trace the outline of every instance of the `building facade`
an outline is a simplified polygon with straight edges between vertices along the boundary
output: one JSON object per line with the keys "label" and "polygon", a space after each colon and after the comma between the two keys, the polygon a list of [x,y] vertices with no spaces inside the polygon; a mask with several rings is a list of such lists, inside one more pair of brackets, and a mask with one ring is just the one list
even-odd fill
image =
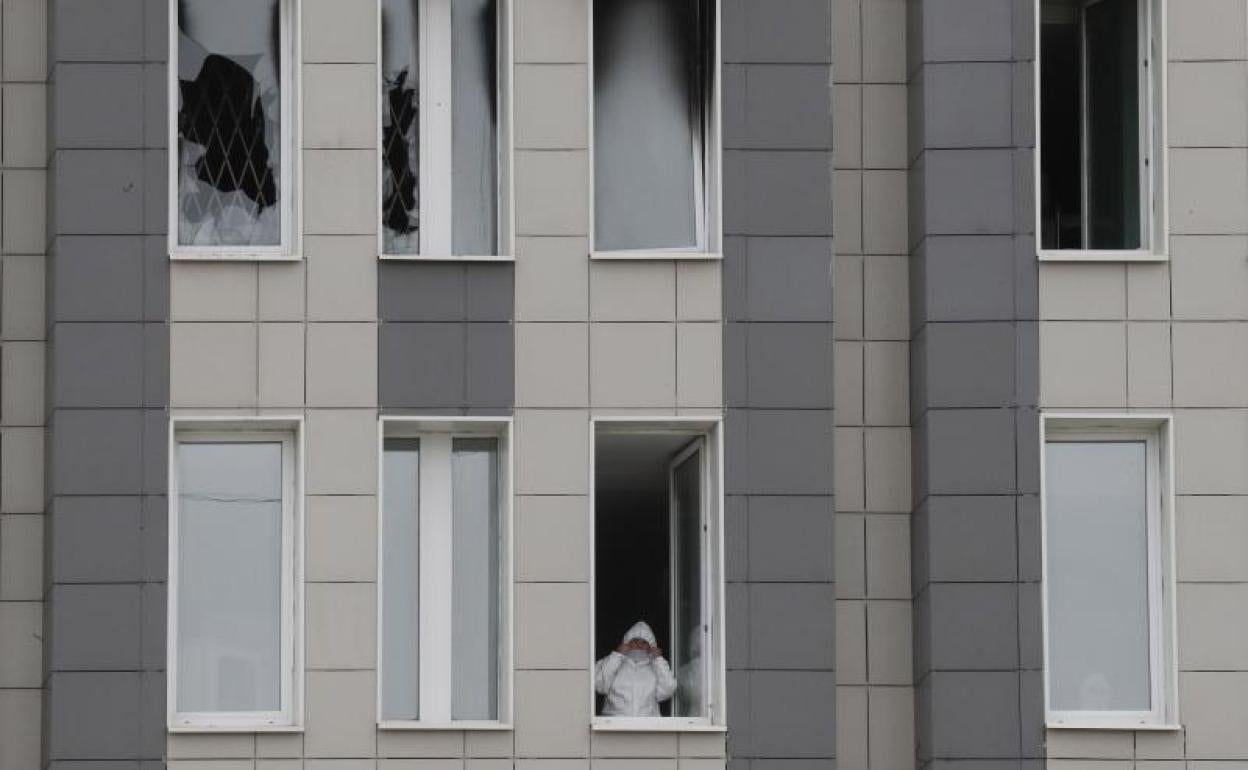
{"label": "building facade", "polygon": [[1247,762],[1248,440],[1248,1],[1226,0],[0,0],[0,770],[365,770],[764,770],[938,768],[1222,770]]}

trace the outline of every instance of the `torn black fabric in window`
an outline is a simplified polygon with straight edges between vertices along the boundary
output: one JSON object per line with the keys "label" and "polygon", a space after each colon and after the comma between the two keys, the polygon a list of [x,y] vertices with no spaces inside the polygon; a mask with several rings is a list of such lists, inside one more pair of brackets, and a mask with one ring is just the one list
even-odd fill
{"label": "torn black fabric in window", "polygon": [[282,244],[282,140],[281,21],[278,0],[182,0],[178,3],[177,224],[179,246],[274,247]]}

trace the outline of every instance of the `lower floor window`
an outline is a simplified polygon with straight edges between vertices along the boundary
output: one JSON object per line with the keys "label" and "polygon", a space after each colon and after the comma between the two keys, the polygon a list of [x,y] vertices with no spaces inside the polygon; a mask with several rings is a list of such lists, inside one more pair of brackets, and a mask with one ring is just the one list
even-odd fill
{"label": "lower floor window", "polygon": [[292,431],[208,428],[175,430],[170,497],[170,727],[290,726],[295,722],[296,579],[294,574],[297,506],[294,436]]}
{"label": "lower floor window", "polygon": [[384,422],[381,521],[381,663],[379,672],[380,720],[383,724],[408,722],[432,725],[504,721],[507,684],[506,636],[508,567],[505,518],[508,496],[506,422],[438,422],[390,420]]}
{"label": "lower floor window", "polygon": [[689,422],[660,423],[604,420],[595,422],[594,451],[594,710],[601,724],[627,724],[629,720],[679,720],[691,724],[720,724],[722,713],[720,495],[718,465],[718,426]]}
{"label": "lower floor window", "polygon": [[1170,589],[1165,578],[1169,536],[1163,424],[1135,419],[1106,423],[1097,420],[1047,418],[1044,457],[1044,504],[1047,691],[1049,723],[1061,726],[1097,721],[1145,724],[1166,722],[1170,714]]}

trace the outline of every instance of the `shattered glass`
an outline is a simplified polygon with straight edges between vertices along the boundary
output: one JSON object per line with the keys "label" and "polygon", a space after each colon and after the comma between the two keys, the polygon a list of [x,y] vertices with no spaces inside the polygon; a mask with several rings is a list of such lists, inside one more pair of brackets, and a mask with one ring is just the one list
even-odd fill
{"label": "shattered glass", "polygon": [[178,73],[179,82],[177,167],[178,243],[184,246],[274,247],[282,244],[281,188],[282,152],[281,34],[279,0],[179,0]]}
{"label": "shattered glass", "polygon": [[382,12],[383,37],[382,90],[382,131],[383,139],[382,210],[385,254],[415,254],[419,252],[419,189],[418,185],[419,153],[418,88],[419,76],[418,45],[418,0],[384,0]]}

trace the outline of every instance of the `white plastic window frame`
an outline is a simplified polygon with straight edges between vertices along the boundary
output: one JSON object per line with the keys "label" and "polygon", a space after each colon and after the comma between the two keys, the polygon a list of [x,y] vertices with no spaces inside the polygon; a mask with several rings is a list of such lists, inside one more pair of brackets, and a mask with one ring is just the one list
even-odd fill
{"label": "white plastic window frame", "polygon": [[[279,733],[302,732],[304,683],[303,616],[304,599],[302,494],[304,487],[302,418],[280,419],[244,416],[174,417],[170,420],[168,442],[168,560],[166,658],[166,726],[170,733]],[[281,644],[283,658],[281,692],[282,710],[275,712],[178,712],[177,707],[179,576],[179,495],[176,447],[182,442],[280,442],[282,446],[283,481],[281,578],[282,605]]]}
{"label": "white plastic window frame", "polygon": [[[1138,249],[1045,249],[1040,246],[1042,228],[1041,197],[1041,161],[1043,149],[1041,138],[1041,39],[1043,0],[1034,0],[1034,23],[1033,104],[1035,146],[1033,167],[1034,185],[1034,229],[1038,259],[1042,261],[1065,262],[1159,262],[1168,260],[1169,219],[1168,184],[1169,150],[1168,144],[1167,85],[1168,60],[1165,27],[1168,0],[1138,0],[1140,48],[1146,54],[1139,68],[1141,207],[1140,211],[1142,246]],[[1081,57],[1086,55],[1086,41],[1081,33]],[[1086,188],[1086,172],[1081,172],[1082,183]],[[1080,119],[1087,121],[1085,109]]]}
{"label": "white plastic window frame", "polygon": [[713,0],[715,18],[712,62],[712,96],[709,114],[705,116],[701,145],[694,154],[694,168],[701,176],[701,183],[695,186],[695,200],[698,244],[692,248],[653,248],[626,250],[599,250],[596,246],[595,224],[596,220],[595,119],[594,34],[593,0],[587,0],[589,53],[588,67],[589,207],[589,228],[590,258],[600,260],[722,260],[723,160],[722,137],[722,0]]}
{"label": "white plastic window frame", "polygon": [[705,461],[702,483],[703,520],[704,524],[703,555],[704,576],[703,605],[710,636],[708,648],[714,657],[706,668],[710,684],[707,691],[708,716],[704,717],[623,717],[601,716],[596,713],[596,695],[591,675],[587,695],[592,730],[598,732],[699,733],[721,733],[727,730],[725,634],[725,607],[723,517],[724,506],[723,463],[723,418],[652,416],[593,416],[590,422],[589,498],[591,502],[589,555],[590,561],[589,596],[590,603],[588,660],[594,662],[597,654],[596,629],[596,491],[597,438],[600,432],[617,433],[678,433],[693,436],[700,435],[705,441]]}
{"label": "white plastic window frame", "polygon": [[178,185],[179,138],[178,134],[179,74],[178,70],[179,28],[178,0],[168,0],[169,33],[167,79],[168,89],[168,149],[167,153],[168,197],[167,250],[172,261],[299,261],[302,241],[300,229],[303,208],[301,135],[298,106],[301,102],[302,74],[300,7],[302,0],[279,0],[281,54],[280,68],[281,86],[281,144],[282,158],[278,183],[281,224],[281,244],[276,246],[204,246],[179,244]]}
{"label": "white plastic window frame", "polygon": [[[382,67],[377,68],[378,115],[377,120],[377,250],[379,259],[389,261],[475,262],[513,262],[515,253],[514,220],[514,133],[512,99],[514,76],[512,0],[497,0],[497,84],[495,103],[498,109],[497,245],[499,253],[488,255],[458,255],[454,253],[452,238],[451,142],[452,138],[450,16],[448,3],[442,13],[429,13],[435,0],[412,0],[419,3],[420,24],[418,89],[418,122],[419,156],[423,161],[416,180],[421,224],[419,254],[390,253],[386,251],[382,183],[384,176],[384,144],[381,111],[387,109],[382,99],[384,85]],[[380,58],[384,39],[382,24],[382,0],[376,0],[377,32],[377,51]],[[441,161],[431,174],[426,158]],[[435,232],[432,243],[426,248],[427,227]],[[431,177],[440,180],[434,189],[425,185]],[[429,103],[440,100],[438,108]],[[434,84],[426,89],[427,80]]]}
{"label": "white plastic window frame", "polygon": [[[1180,729],[1177,696],[1178,690],[1174,524],[1174,477],[1172,417],[1168,414],[1123,412],[1119,413],[1047,412],[1041,414],[1040,447],[1041,545],[1045,726],[1049,729],[1139,730],[1171,731]],[[1148,559],[1151,701],[1155,707],[1148,711],[1073,711],[1052,709],[1050,698],[1049,600],[1048,591],[1046,473],[1046,452],[1049,441],[1098,443],[1119,440],[1138,440],[1146,443],[1149,554]]]}
{"label": "white plastic window frame", "polygon": [[[376,631],[377,686],[376,691],[376,721],[379,729],[389,731],[436,731],[440,730],[501,731],[512,730],[514,637],[513,618],[514,596],[512,418],[487,417],[452,417],[381,416],[378,429],[377,572],[378,607]],[[498,438],[498,465],[500,612],[498,630],[498,720],[455,720],[450,717],[452,692],[450,678],[451,624],[430,619],[451,617],[450,505],[452,498],[449,473],[443,476],[437,489],[426,488],[439,480],[425,473],[425,454],[430,438],[444,441],[447,454],[453,438]],[[396,438],[421,439],[420,497],[445,501],[447,507],[439,511],[428,511],[421,505],[420,572],[420,659],[420,706],[422,715],[430,702],[438,716],[413,720],[386,719],[383,712],[384,660],[383,654],[384,560],[384,464],[385,440]],[[439,517],[445,525],[435,528],[440,536],[426,537],[425,516]],[[426,671],[442,668],[446,676],[426,676]],[[426,568],[432,564],[436,574],[426,575]]]}

